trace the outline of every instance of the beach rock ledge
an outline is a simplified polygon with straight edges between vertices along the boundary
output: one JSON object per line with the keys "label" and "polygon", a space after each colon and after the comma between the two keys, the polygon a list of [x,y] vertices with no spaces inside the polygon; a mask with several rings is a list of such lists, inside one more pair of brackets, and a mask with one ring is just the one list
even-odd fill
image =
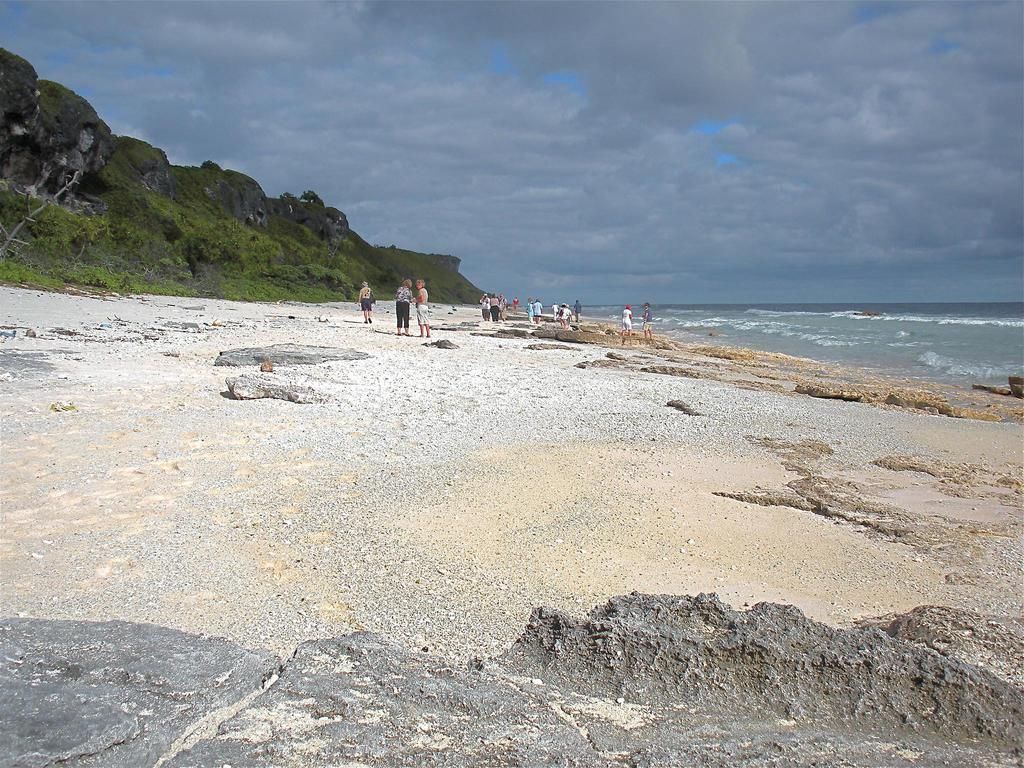
{"label": "beach rock ledge", "polygon": [[1024,691],[990,673],[872,628],[837,630],[810,620],[793,607],[762,603],[747,612],[733,610],[713,596],[679,597],[636,594],[614,598],[580,621],[553,609],[537,608],[520,639],[503,656],[462,665],[402,648],[370,632],[306,642],[287,661],[220,640],[145,624],[17,619],[0,620],[0,764],[15,766],[337,766],[480,766],[835,765],[851,766],[1010,765],[1019,757],[1018,736],[1024,723]]}

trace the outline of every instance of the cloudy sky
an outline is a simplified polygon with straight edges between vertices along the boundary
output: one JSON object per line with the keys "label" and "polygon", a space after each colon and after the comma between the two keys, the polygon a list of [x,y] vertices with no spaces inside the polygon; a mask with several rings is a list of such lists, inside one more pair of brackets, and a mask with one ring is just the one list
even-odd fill
{"label": "cloudy sky", "polygon": [[140,137],[165,149],[175,164],[217,163],[251,174],[272,195],[311,189],[346,212],[354,229],[371,242],[458,255],[467,276],[486,289],[593,303],[648,300],[656,302],[1020,300],[1024,291],[1024,3],[571,2],[525,3],[7,3],[0,5],[0,44],[32,61],[41,77],[60,81],[87,97],[116,132]]}

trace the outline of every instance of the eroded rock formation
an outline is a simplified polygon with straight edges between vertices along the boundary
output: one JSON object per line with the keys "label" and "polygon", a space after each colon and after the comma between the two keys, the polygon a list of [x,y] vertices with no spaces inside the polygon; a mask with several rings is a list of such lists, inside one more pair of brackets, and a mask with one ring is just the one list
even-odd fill
{"label": "eroded rock formation", "polygon": [[[521,638],[502,656],[466,666],[401,648],[369,632],[305,643],[285,662],[220,641],[141,624],[8,619],[0,622],[0,764],[23,766],[250,766],[631,766],[1007,766],[1016,764],[1024,718],[1024,691],[1008,680],[928,647],[935,641],[914,615],[886,620],[890,634],[872,627],[841,631],[810,620],[794,607],[760,603],[749,611],[734,611],[711,594],[685,597],[633,594],[612,599],[581,620],[551,609],[536,608]],[[1019,655],[1019,643],[985,642],[985,662],[1006,648]],[[912,621],[911,643],[899,639]],[[973,619],[958,615],[955,630]]]}
{"label": "eroded rock formation", "polygon": [[77,171],[84,175],[101,169],[115,150],[111,131],[85,99],[59,84],[38,79],[34,68],[25,60],[0,48],[0,175],[37,193],[54,193]]}

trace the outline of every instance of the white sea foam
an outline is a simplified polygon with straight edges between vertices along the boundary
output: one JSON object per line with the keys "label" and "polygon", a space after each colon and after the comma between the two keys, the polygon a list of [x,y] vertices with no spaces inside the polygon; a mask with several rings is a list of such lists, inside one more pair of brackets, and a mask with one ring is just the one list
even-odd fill
{"label": "white sea foam", "polygon": [[1000,380],[1014,374],[1014,371],[1004,367],[980,364],[973,364],[927,351],[920,355],[917,360],[927,366],[953,376],[961,376],[982,379]]}
{"label": "white sea foam", "polygon": [[917,315],[909,314],[890,314],[868,315],[856,310],[826,312],[792,311],[757,309],[746,309],[744,314],[756,315],[768,317],[807,316],[814,316],[836,318],[845,318],[862,321],[874,321],[928,323],[943,325],[986,325],[1006,327],[1024,327],[1024,319],[1016,318],[995,318]]}
{"label": "white sea foam", "polygon": [[993,326],[1004,327],[1015,327],[1024,328],[1024,319],[998,318],[954,317],[938,317],[907,315],[881,315],[883,316],[857,318],[868,320],[931,323],[942,325]]}

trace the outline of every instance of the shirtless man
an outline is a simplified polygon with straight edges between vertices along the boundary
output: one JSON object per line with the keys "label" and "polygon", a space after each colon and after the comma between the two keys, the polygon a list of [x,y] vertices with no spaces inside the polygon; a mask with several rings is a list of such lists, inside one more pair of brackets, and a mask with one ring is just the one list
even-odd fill
{"label": "shirtless man", "polygon": [[364,319],[364,324],[372,324],[373,298],[372,292],[367,282],[363,282],[359,294],[360,305]]}
{"label": "shirtless man", "polygon": [[424,330],[426,338],[430,338],[430,314],[428,300],[428,293],[423,279],[416,280],[416,314],[420,332],[420,337],[424,337]]}

